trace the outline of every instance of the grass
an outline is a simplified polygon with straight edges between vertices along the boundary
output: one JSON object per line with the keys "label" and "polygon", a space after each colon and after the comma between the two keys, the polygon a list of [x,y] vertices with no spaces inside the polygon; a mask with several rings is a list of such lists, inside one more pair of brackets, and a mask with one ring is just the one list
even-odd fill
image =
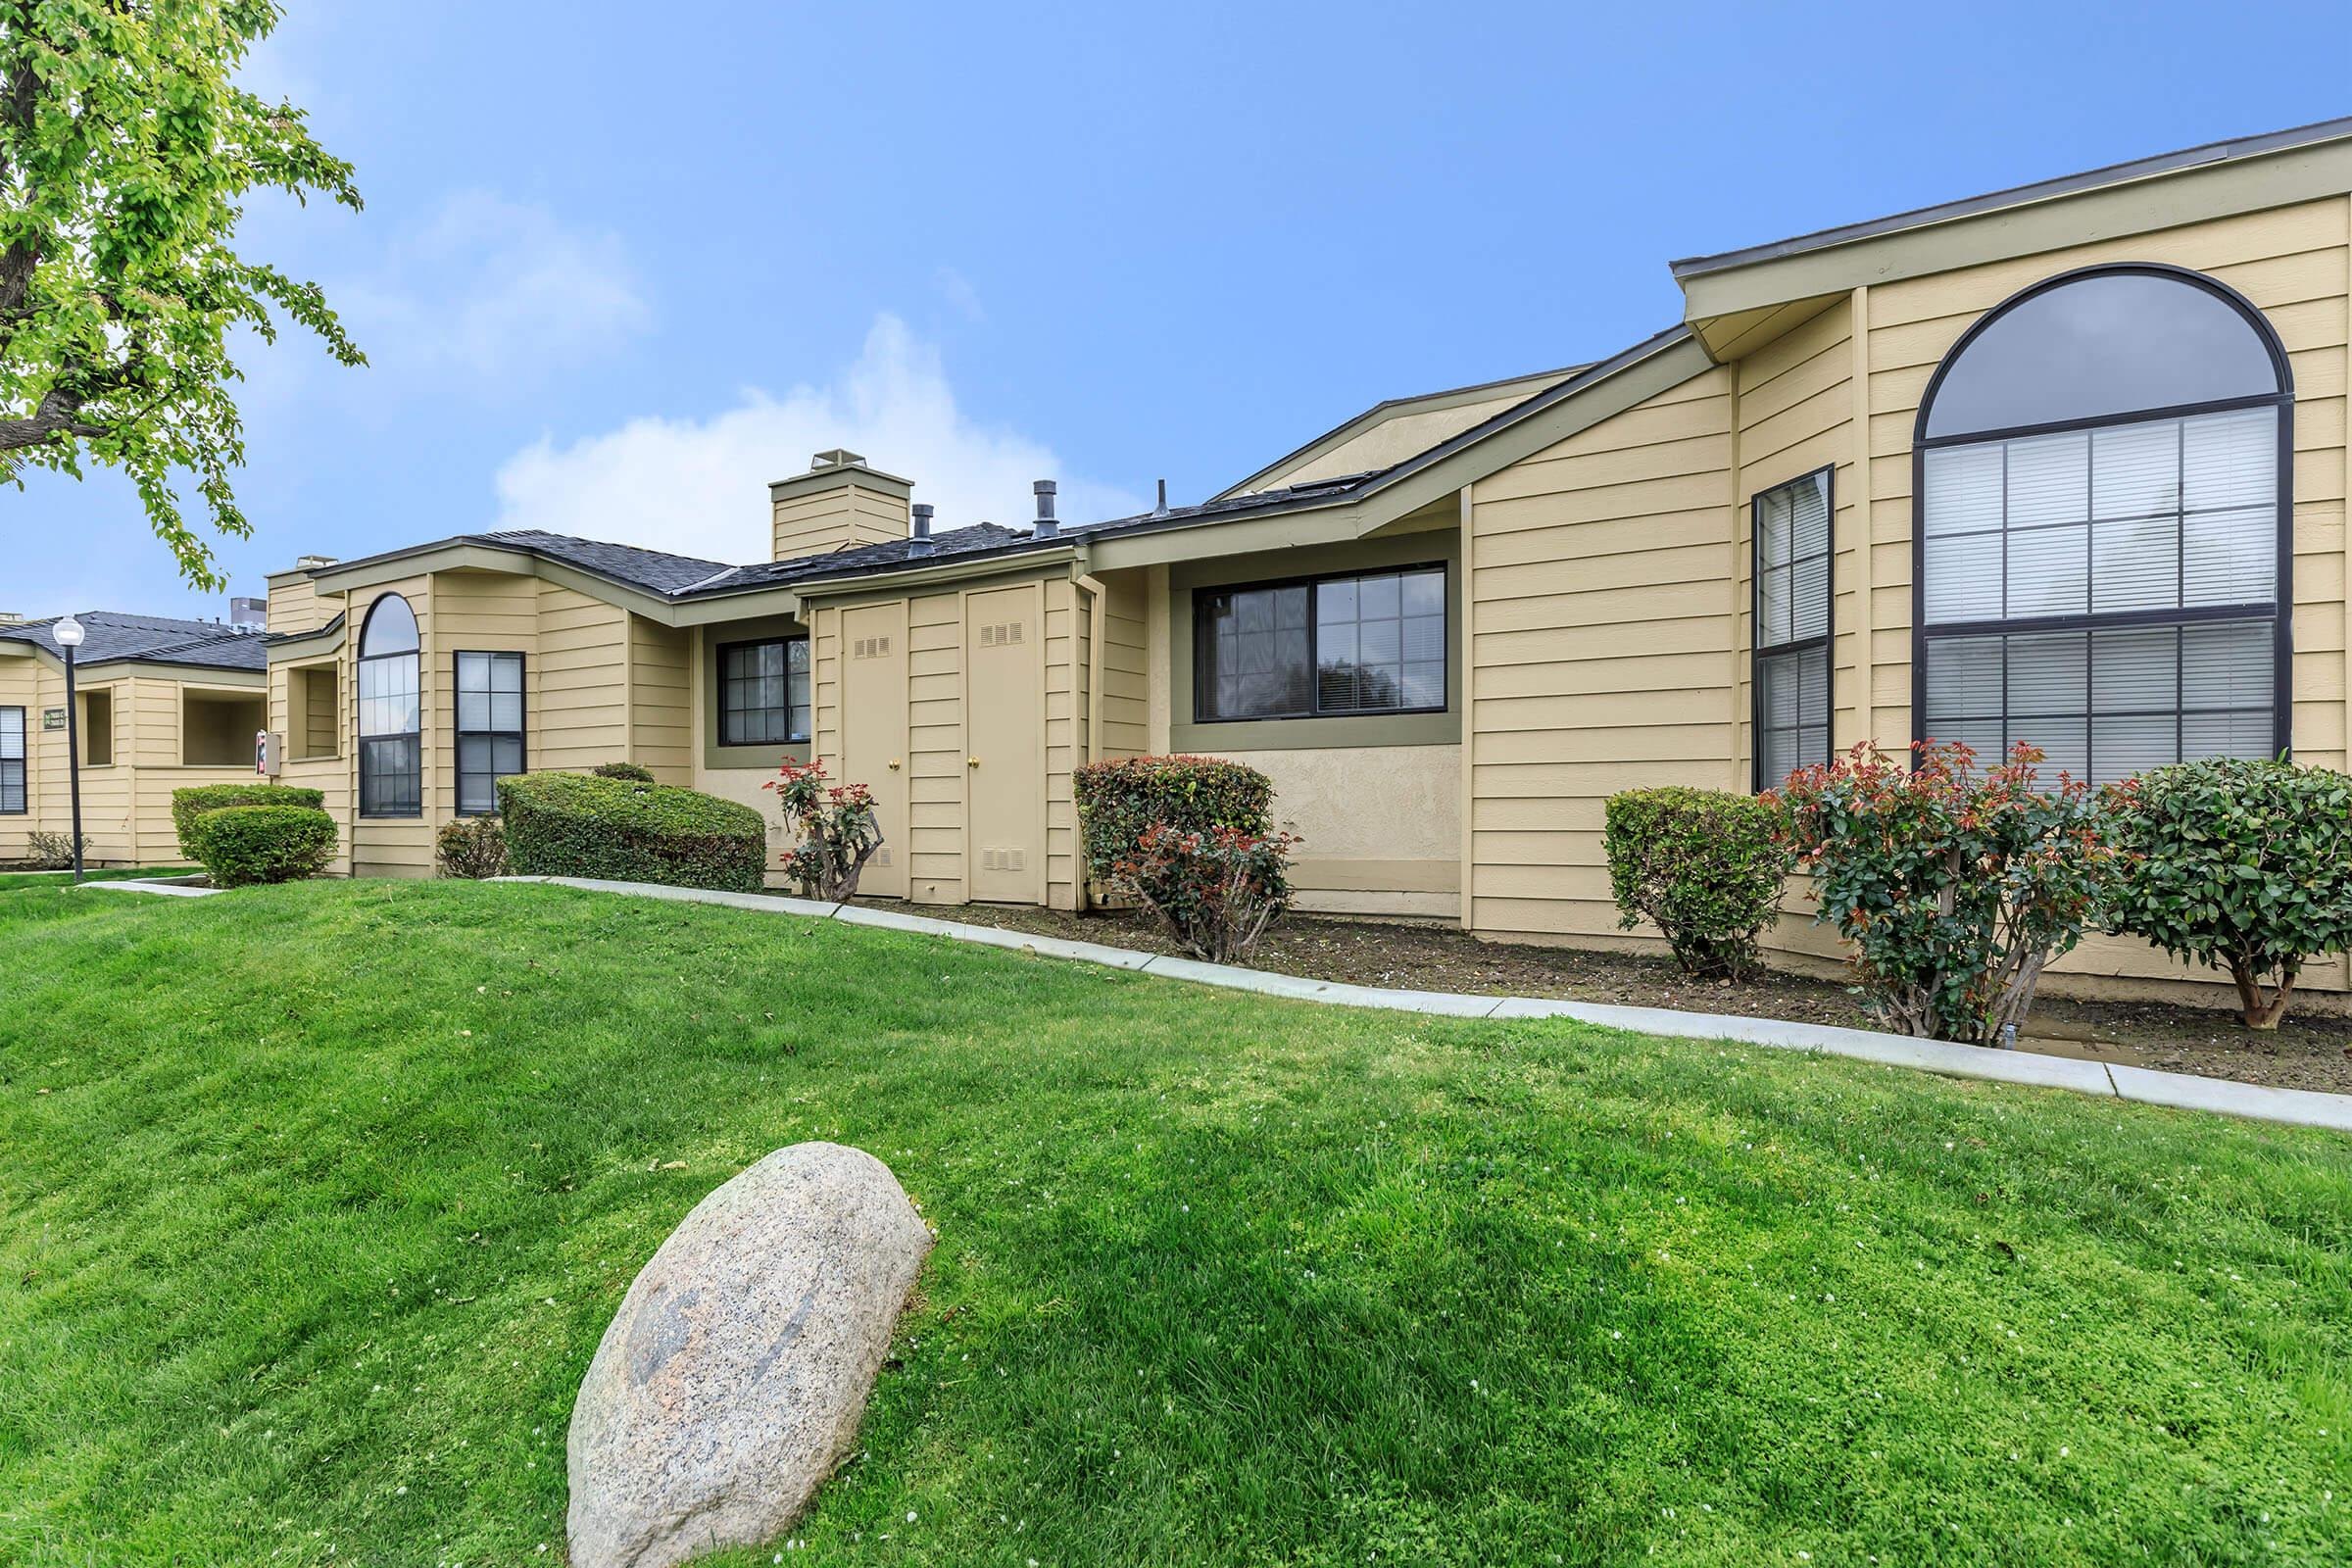
{"label": "grass", "polygon": [[[113,880],[159,876],[178,876],[196,874],[202,868],[190,865],[172,866],[121,867],[92,867],[84,870],[83,881]],[[58,886],[71,883],[71,874],[52,871],[32,872],[17,871],[0,871],[0,891],[21,888]]]}
{"label": "grass", "polygon": [[664,1234],[709,1189],[775,1146],[820,1137],[866,1147],[890,1162],[941,1234],[854,1459],[822,1494],[784,1561],[981,1565],[1496,1563],[2338,1563],[2352,1487],[2352,1145],[2337,1137],[1732,1047],[1661,1042],[1556,1022],[1497,1024],[1315,1008],[897,934],[538,887],[355,883],[248,890],[207,901],[94,900],[44,887],[0,894],[0,1554],[11,1563],[492,1564],[561,1559],[565,1426],[575,1386],[623,1289]]}

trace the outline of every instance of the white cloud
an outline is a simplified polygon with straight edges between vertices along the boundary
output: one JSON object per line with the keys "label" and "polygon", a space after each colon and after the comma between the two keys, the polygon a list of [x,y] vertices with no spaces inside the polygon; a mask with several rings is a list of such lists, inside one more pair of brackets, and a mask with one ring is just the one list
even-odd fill
{"label": "white cloud", "polygon": [[1060,480],[1060,516],[1086,521],[1143,510],[1141,500],[1127,492],[1067,474],[1051,449],[1018,433],[974,422],[958,408],[936,348],[916,339],[896,316],[878,317],[858,359],[827,383],[797,385],[780,396],[746,388],[738,405],[704,420],[638,417],[612,431],[559,447],[546,438],[511,458],[496,473],[501,527],[545,529],[740,564],[765,560],[769,551],[766,483],[805,470],[811,453],[842,446],[862,454],[876,467],[913,479],[915,500],[936,506],[940,531],[987,519],[1017,526],[1033,514],[1031,481],[1049,476]]}
{"label": "white cloud", "polygon": [[393,241],[376,275],[330,285],[327,292],[375,365],[387,368],[465,371],[507,384],[594,359],[614,339],[644,331],[652,318],[618,235],[568,226],[542,204],[514,202],[489,191],[469,190],[452,194],[430,220]]}

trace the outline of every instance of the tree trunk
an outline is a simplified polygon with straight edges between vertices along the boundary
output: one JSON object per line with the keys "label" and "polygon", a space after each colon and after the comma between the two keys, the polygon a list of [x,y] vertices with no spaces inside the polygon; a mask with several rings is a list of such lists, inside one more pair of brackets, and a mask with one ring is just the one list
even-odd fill
{"label": "tree trunk", "polygon": [[2260,972],[2244,958],[2231,957],[2229,968],[2240,996],[2242,1019],[2247,1028],[2259,1031],[2274,1031],[2286,1011],[2299,967],[2292,963],[2280,963],[2278,984],[2266,996]]}

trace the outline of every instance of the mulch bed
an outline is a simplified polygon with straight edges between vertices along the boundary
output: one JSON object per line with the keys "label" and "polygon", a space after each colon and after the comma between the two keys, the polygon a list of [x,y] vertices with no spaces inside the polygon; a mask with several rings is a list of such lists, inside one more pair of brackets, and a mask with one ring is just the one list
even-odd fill
{"label": "mulch bed", "polygon": [[[1267,931],[1250,966],[1308,978],[1384,987],[1555,998],[1867,1028],[1876,1026],[1853,993],[1838,982],[1777,972],[1751,983],[1706,983],[1685,976],[1664,956],[1486,942],[1447,927],[1292,915]],[[2232,1012],[2152,1003],[2082,1002],[2043,997],[2031,1014],[2026,1048],[2045,1053],[2281,1087],[2352,1093],[2352,1019],[2292,1016],[2270,1036],[2244,1030]],[[1148,920],[1127,911],[1100,911],[1082,915],[1029,906],[973,905],[934,913],[966,922],[1178,956],[1184,951]]]}

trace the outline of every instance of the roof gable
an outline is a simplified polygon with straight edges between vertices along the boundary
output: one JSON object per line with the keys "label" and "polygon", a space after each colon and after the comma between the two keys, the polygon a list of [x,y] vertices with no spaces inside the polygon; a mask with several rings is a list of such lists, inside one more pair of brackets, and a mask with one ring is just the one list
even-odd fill
{"label": "roof gable", "polygon": [[1211,498],[1212,503],[1250,494],[1326,482],[1342,476],[1385,468],[1438,445],[1534,394],[1564,381],[1588,367],[1575,366],[1499,380],[1384,401],[1360,413]]}
{"label": "roof gable", "polygon": [[2167,153],[1732,251],[1675,261],[1670,267],[1686,297],[1686,320],[1696,323],[1846,291],[1853,287],[1929,274],[2077,244],[2089,236],[2142,233],[2352,191],[2352,117]]}

